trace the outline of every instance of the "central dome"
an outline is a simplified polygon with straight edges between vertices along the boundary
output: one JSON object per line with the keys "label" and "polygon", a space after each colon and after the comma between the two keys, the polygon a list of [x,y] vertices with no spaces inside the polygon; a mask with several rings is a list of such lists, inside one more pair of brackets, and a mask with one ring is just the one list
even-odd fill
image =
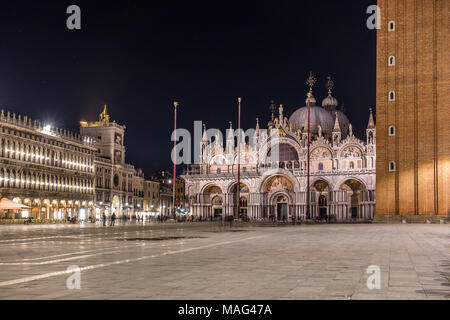
{"label": "central dome", "polygon": [[[322,129],[322,134],[330,134],[332,133],[335,121],[329,111],[317,106],[310,106],[310,119],[311,133],[316,134],[318,133],[318,126],[320,125]],[[294,130],[307,130],[308,111],[308,107],[303,107],[294,112],[290,118],[289,121],[292,126]]]}

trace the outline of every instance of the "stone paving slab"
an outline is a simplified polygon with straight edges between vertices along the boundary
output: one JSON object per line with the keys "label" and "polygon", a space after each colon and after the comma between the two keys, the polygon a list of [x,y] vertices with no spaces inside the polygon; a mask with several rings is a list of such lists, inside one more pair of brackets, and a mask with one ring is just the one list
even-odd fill
{"label": "stone paving slab", "polygon": [[[207,223],[164,225],[138,225],[132,223],[111,228],[93,224],[73,226],[0,226],[0,299],[191,299],[304,299],[308,300],[387,299],[450,299],[450,228],[446,225],[322,225],[274,227],[268,228],[246,225],[235,228],[236,232]],[[71,264],[81,267],[81,290],[67,290],[66,282],[71,273],[64,273]],[[369,290],[366,283],[369,276],[367,268],[374,265],[381,270],[380,290]],[[159,237],[187,237],[179,240],[155,241]]]}

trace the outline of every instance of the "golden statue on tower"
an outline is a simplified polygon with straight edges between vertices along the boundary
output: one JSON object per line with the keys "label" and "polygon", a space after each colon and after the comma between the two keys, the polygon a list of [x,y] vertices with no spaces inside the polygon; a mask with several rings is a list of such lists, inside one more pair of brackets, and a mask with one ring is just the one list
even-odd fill
{"label": "golden statue on tower", "polygon": [[100,113],[99,120],[100,122],[109,123],[110,121],[109,114],[108,116],[107,110],[107,106],[105,103],[104,110],[101,114]]}

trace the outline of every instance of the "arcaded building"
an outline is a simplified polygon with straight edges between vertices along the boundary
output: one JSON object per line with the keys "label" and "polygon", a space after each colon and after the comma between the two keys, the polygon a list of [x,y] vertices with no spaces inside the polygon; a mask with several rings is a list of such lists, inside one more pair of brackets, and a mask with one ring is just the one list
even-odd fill
{"label": "arcaded building", "polygon": [[[365,139],[356,137],[349,119],[339,106],[338,100],[332,96],[333,83],[330,78],[327,83],[329,94],[318,106],[311,90],[310,106],[311,139],[310,150],[310,187],[311,211],[307,217],[307,183],[308,107],[303,105],[289,117],[284,115],[284,106],[279,106],[278,110],[272,105],[272,118],[264,131],[258,121],[252,135],[241,136],[241,144],[237,143],[236,134],[231,126],[224,138],[226,144],[216,143],[220,138],[210,136],[205,128],[201,145],[201,163],[190,167],[184,174],[186,197],[186,208],[196,216],[205,218],[246,215],[252,219],[261,219],[284,220],[292,218],[334,218],[338,221],[371,221],[375,215],[376,157],[376,132],[373,114],[368,112],[368,122]],[[241,180],[238,193],[237,187],[239,161]],[[239,207],[237,200],[239,193]]]}
{"label": "arcaded building", "polygon": [[[94,201],[95,189],[95,170],[94,163],[97,150],[94,139],[79,135],[80,134],[57,128],[53,128],[29,117],[13,114],[1,110],[0,117],[0,197],[9,199],[31,208],[15,214],[21,217],[26,217],[38,219],[64,219],[75,216],[85,220],[94,213],[95,205]],[[15,215],[7,214],[0,217],[1,218],[16,218]]]}
{"label": "arcaded building", "polygon": [[381,27],[378,31],[377,44],[377,215],[450,215],[449,171],[450,167],[450,81],[449,19],[450,1],[446,0],[421,1],[399,0],[378,0],[381,11]]}
{"label": "arcaded building", "polygon": [[27,217],[36,219],[61,220],[73,217],[83,220],[91,218],[101,218],[103,213],[109,216],[115,213],[117,217],[131,218],[144,210],[144,172],[125,162],[125,148],[124,139],[125,127],[109,120],[109,116],[105,107],[97,122],[81,122],[81,134],[45,125],[37,120],[1,110],[0,117],[0,198],[5,198],[30,207],[20,212],[0,215],[0,219],[5,218],[23,218]]}

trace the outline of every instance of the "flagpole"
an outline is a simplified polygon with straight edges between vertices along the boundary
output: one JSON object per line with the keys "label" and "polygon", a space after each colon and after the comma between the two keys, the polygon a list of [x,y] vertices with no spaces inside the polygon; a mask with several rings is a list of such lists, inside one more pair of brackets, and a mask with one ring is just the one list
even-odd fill
{"label": "flagpole", "polygon": [[307,205],[306,218],[309,219],[310,217],[310,137],[311,133],[310,122],[310,106],[311,90],[308,94],[307,104],[308,108],[308,132],[307,153]]}
{"label": "flagpole", "polygon": [[241,154],[240,150],[241,136],[241,106],[242,98],[238,98],[238,172],[237,193],[237,218],[239,218],[240,210],[240,181],[241,179],[240,174],[241,164],[240,160]]}
{"label": "flagpole", "polygon": [[177,164],[176,166],[177,160],[177,108],[179,105],[179,103],[175,101],[174,104],[174,156],[173,177],[173,181],[172,179],[173,187],[173,218],[177,217],[176,216],[176,180]]}
{"label": "flagpole", "polygon": [[307,202],[306,215],[306,219],[311,219],[311,205],[310,182],[310,156],[311,134],[311,101],[313,89],[312,89],[315,84],[317,80],[316,80],[313,75],[311,71],[309,76],[306,82],[310,89],[307,95],[308,120],[308,130],[307,153]]}

